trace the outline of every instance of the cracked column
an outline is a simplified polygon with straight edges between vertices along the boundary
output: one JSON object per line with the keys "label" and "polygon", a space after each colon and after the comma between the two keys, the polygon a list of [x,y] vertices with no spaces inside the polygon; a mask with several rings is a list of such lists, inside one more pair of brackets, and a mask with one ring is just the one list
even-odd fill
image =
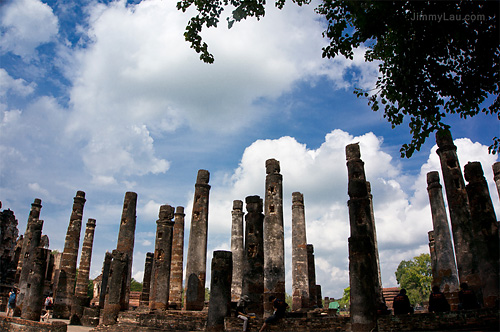
{"label": "cracked column", "polygon": [[[264,298],[267,299],[270,295],[280,299],[285,299],[285,275],[284,258],[285,254],[284,247],[283,205],[282,176],[280,173],[280,162],[274,159],[270,159],[266,161],[266,183],[265,206],[264,235]],[[265,300],[264,305],[265,316],[269,316],[274,312],[273,304]]]}
{"label": "cracked column", "polygon": [[224,330],[224,318],[231,315],[231,295],[232,273],[232,253],[229,251],[214,251],[211,268],[210,302],[207,317],[207,322],[206,331],[211,331],[216,332]]}
{"label": "cracked column", "polygon": [[99,297],[99,308],[103,309],[105,304],[105,297],[107,292],[107,288],[109,279],[109,274],[111,266],[112,259],[112,255],[113,254],[108,251],[106,251],[105,256],[103,263],[102,272],[101,287]]}
{"label": "cracked column", "polygon": [[440,287],[441,291],[445,293],[450,303],[455,301],[456,293],[453,299],[449,298],[452,294],[458,292],[458,276],[457,276],[455,259],[451,237],[442,191],[442,187],[439,180],[439,173],[435,171],[427,173],[427,188],[433,224],[434,251],[435,259],[435,273],[433,273],[433,279],[432,286],[436,285]]}
{"label": "cracked column", "polygon": [[440,159],[441,166],[448,204],[452,229],[452,233],[459,280],[460,284],[466,282],[475,293],[478,298],[482,298],[481,284],[474,238],[473,234],[471,217],[465,184],[458,158],[456,152],[457,148],[454,144],[450,131],[438,131],[436,134],[436,141],[438,146],[437,153]]}
{"label": "cracked column", "polygon": [[[24,235],[24,240],[22,244],[20,258],[25,257],[29,240],[31,236],[29,232],[30,226],[33,220],[38,220],[40,215],[40,211],[42,207],[41,203],[41,199],[35,198],[33,203],[31,204],[31,208],[27,222],[26,231]],[[17,268],[15,279],[15,283],[18,284],[23,264],[23,259],[20,259],[18,263]]]}
{"label": "cracked column", "polygon": [[164,311],[168,309],[170,284],[170,271],[172,248],[172,242],[174,222],[172,220],[174,216],[174,208],[169,205],[161,205],[159,213],[159,218],[157,221],[157,227],[153,265],[151,274],[152,278],[150,289],[150,295],[149,306],[151,310],[155,310]]}
{"label": "cracked column", "polygon": [[64,248],[61,259],[59,275],[55,283],[54,305],[53,318],[69,319],[72,305],[75,288],[76,270],[80,239],[81,228],[84,205],[86,201],[85,196],[85,192],[78,190],[74,199],[73,208],[69,224],[66,235]]}
{"label": "cracked column", "polygon": [[360,158],[359,143],[346,145],[346,154],[348,174],[348,189],[349,199],[348,204],[350,225],[349,252],[349,270],[351,309],[351,323],[353,331],[370,331],[376,327],[376,313],[379,303],[378,294],[381,293],[377,269],[374,224],[372,217],[371,204],[364,169],[364,163]]}
{"label": "cracked column", "polygon": [[303,194],[299,192],[294,192],[292,195],[292,311],[309,308],[309,281],[308,277],[307,252],[306,226]]}
{"label": "cracked column", "polygon": [[307,252],[308,279],[309,291],[309,306],[312,308],[318,305],[317,297],[316,280],[315,267],[314,246],[311,244],[307,244],[306,248]]}
{"label": "cracked column", "polygon": [[257,317],[262,317],[263,313],[264,293],[264,257],[263,234],[263,226],[264,216],[262,212],[263,206],[262,199],[258,196],[248,196],[245,201],[247,213],[245,216],[245,245],[242,290],[241,296],[247,295],[251,301],[248,305],[247,310],[257,315]]}
{"label": "cracked column", "polygon": [[196,180],[189,241],[188,248],[186,270],[186,276],[184,310],[200,311],[204,308],[205,294],[206,264],[207,246],[208,224],[209,193],[210,189],[209,180],[209,172],[206,170],[199,170]]}
{"label": "cracked column", "polygon": [[146,254],[144,271],[143,282],[143,286],[142,291],[140,297],[140,306],[149,306],[149,301],[150,289],[151,281],[152,269],[154,257],[154,253],[148,252]]}
{"label": "cracked column", "polygon": [[173,235],[170,280],[170,284],[169,305],[173,308],[180,310],[182,307],[183,273],[183,262],[184,240],[184,234],[185,220],[184,207],[180,206],[177,206],[174,216],[174,222]]}
{"label": "cracked column", "polygon": [[84,239],[83,241],[79,268],[76,283],[74,300],[71,310],[71,324],[76,325],[81,325],[81,320],[82,319],[84,307],[89,307],[91,298],[87,295],[92,254],[93,243],[96,224],[96,220],[89,218],[86,226]]}
{"label": "cracked column", "polygon": [[242,287],[243,264],[244,254],[243,227],[243,218],[244,214],[242,210],[243,208],[243,202],[240,200],[234,200],[233,203],[231,236],[231,249],[233,262],[232,263],[232,278],[231,295],[232,301],[238,301],[241,295]]}
{"label": "cracked column", "polygon": [[493,171],[494,175],[494,179],[496,186],[499,198],[500,200],[500,162],[495,162],[492,166]]}
{"label": "cracked column", "polygon": [[499,298],[499,265],[500,253],[498,226],[497,220],[486,180],[480,162],[470,162],[464,166],[464,172],[465,178],[468,182],[466,189],[468,197],[472,221],[472,228],[477,254],[475,258],[477,262],[481,280],[483,303],[485,307],[494,308]]}
{"label": "cracked column", "polygon": [[126,285],[125,281],[128,274],[128,265],[130,261],[127,253],[124,253],[117,250],[113,250],[112,255],[112,259],[109,276],[107,294],[106,294],[104,307],[100,319],[100,325],[111,325],[116,324],[119,312],[122,308],[123,296]]}
{"label": "cracked column", "polygon": [[[50,250],[40,247],[35,247],[33,254],[33,258],[27,282],[27,292],[22,306],[21,319],[32,320],[38,322],[40,318],[44,301],[43,293],[47,263],[47,259],[50,254]],[[40,235],[41,233],[41,227],[40,229]]]}

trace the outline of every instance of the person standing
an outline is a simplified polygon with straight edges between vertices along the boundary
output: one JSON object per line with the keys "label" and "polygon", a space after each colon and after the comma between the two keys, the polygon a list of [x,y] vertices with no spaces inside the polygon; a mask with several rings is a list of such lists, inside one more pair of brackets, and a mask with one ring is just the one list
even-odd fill
{"label": "person standing", "polygon": [[12,317],[14,313],[14,309],[16,308],[17,290],[14,288],[13,287],[9,294],[7,309],[6,316],[9,317],[11,310],[12,312]]}

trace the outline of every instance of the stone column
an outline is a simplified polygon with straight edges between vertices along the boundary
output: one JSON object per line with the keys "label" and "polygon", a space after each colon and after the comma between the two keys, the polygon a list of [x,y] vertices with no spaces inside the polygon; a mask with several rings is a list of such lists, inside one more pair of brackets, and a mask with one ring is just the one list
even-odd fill
{"label": "stone column", "polygon": [[183,262],[184,240],[184,222],[185,216],[184,211],[184,207],[180,206],[177,206],[174,216],[174,224],[173,233],[172,252],[170,280],[169,306],[176,309],[181,309],[182,305],[183,275]]}
{"label": "stone column", "polygon": [[377,283],[375,287],[377,303],[385,303],[385,300],[383,296],[382,283],[379,254],[378,249],[378,243],[377,239],[375,221],[373,203],[373,196],[371,193],[371,185],[369,181],[366,181],[367,187],[368,196],[370,204],[370,210],[371,220],[370,218],[371,224],[369,225],[371,228],[371,232],[373,233],[373,237],[375,252],[376,267],[377,275]]}
{"label": "stone column", "polygon": [[242,288],[243,262],[244,258],[243,223],[243,217],[244,213],[242,212],[243,204],[242,200],[234,200],[233,203],[231,236],[231,250],[233,259],[232,266],[232,278],[231,295],[232,301],[237,301],[240,299]]}
{"label": "stone column", "polygon": [[316,287],[317,303],[318,307],[323,308],[322,297],[322,290],[321,285],[318,285],[317,283]]}
{"label": "stone column", "polygon": [[21,318],[39,322],[44,301],[43,293],[47,260],[51,250],[40,247],[36,247],[34,253],[34,258],[31,265],[32,267],[28,277],[26,296],[22,307]]}
{"label": "stone column", "polygon": [[220,332],[224,330],[224,318],[231,315],[231,295],[232,273],[232,253],[229,251],[214,251],[212,260],[211,273],[210,299],[207,320],[207,324],[206,331]]}
{"label": "stone column", "polygon": [[23,258],[24,262],[23,267],[20,274],[19,285],[19,293],[16,302],[17,308],[18,306],[21,310],[24,305],[25,301],[27,301],[30,294],[30,276],[31,272],[35,269],[34,265],[37,258],[37,250],[40,246],[42,229],[44,221],[42,220],[34,219],[30,221],[30,227],[28,231],[30,239],[27,241],[25,240],[27,243],[25,254]]}
{"label": "stone column", "polygon": [[306,248],[307,252],[308,279],[309,287],[309,306],[312,308],[318,305],[317,297],[316,284],[315,263],[314,250],[314,246],[311,244],[307,244]]}
{"label": "stone column", "polygon": [[307,258],[307,247],[306,230],[304,204],[303,194],[299,192],[294,192],[292,195],[292,310],[294,311],[309,307],[309,286]]}
{"label": "stone column", "polygon": [[152,271],[152,280],[150,288],[150,298],[149,305],[150,309],[163,311],[168,309],[170,281],[170,271],[172,248],[172,242],[174,222],[172,220],[174,216],[174,208],[169,205],[161,205],[159,213],[159,218],[157,221],[157,229],[155,245],[155,250]]}
{"label": "stone column", "polygon": [[95,228],[96,226],[96,220],[89,218],[87,223],[83,242],[79,268],[76,283],[74,300],[71,310],[71,324],[76,325],[81,325],[81,319],[83,315],[84,307],[89,307],[91,298],[88,295],[88,287],[93,245]]}
{"label": "stone column", "polygon": [[436,269],[437,267],[437,261],[435,249],[435,244],[434,231],[429,231],[428,234],[429,246],[429,250],[431,262],[431,271],[433,280],[432,281],[432,286],[436,285],[440,285],[436,281],[438,278]]}
{"label": "stone column", "polygon": [[66,235],[64,249],[62,255],[58,279],[55,283],[54,305],[53,318],[69,319],[72,305],[75,288],[76,271],[81,229],[82,218],[84,205],[86,201],[85,196],[85,192],[78,190],[74,199],[73,208],[69,224]]}
{"label": "stone column", "polygon": [[[38,220],[40,215],[40,211],[42,207],[41,203],[41,199],[35,198],[34,202],[31,204],[31,208],[27,222],[26,231],[24,235],[25,240],[22,245],[20,257],[25,257],[26,251],[27,251],[28,243],[32,237],[29,232],[30,226],[33,220]],[[15,284],[19,285],[19,281],[22,268],[23,264],[23,258],[18,261],[16,276],[15,277]]]}
{"label": "stone column", "polygon": [[242,291],[241,295],[247,295],[251,302],[247,305],[248,312],[255,313],[258,317],[262,317],[263,313],[264,293],[264,257],[263,234],[263,226],[264,216],[262,212],[263,204],[262,199],[258,196],[248,196],[246,199],[246,207],[247,213],[245,217],[245,243],[244,262],[242,286]]}
{"label": "stone column", "polygon": [[152,270],[153,263],[154,257],[154,253],[148,252],[147,254],[146,252],[145,264],[143,280],[143,286],[140,298],[140,306],[149,306],[149,301],[150,289]]}
{"label": "stone column", "polygon": [[381,292],[378,282],[378,275],[377,271],[374,228],[374,223],[372,219],[371,206],[364,169],[364,163],[360,158],[359,144],[347,144],[346,153],[348,176],[348,193],[350,198],[348,202],[351,235],[349,239],[349,269],[351,308],[351,323],[353,331],[370,331],[376,327],[376,311],[378,307],[378,296]]}
{"label": "stone column", "polygon": [[101,325],[112,325],[117,323],[118,314],[122,307],[121,303],[124,290],[126,286],[125,282],[128,272],[128,264],[130,260],[127,253],[124,253],[117,250],[113,250],[112,255],[113,258],[111,264],[107,293],[105,299],[105,304],[101,315],[100,322]]}
{"label": "stone column", "polygon": [[494,175],[494,179],[496,186],[499,198],[500,200],[500,162],[495,162],[492,166],[493,171]]}
{"label": "stone column", "polygon": [[127,267],[127,272],[125,280],[125,287],[121,296],[121,310],[127,310],[129,306],[130,285],[131,279],[132,266],[136,223],[136,216],[137,194],[134,192],[126,192],[124,200],[123,208],[116,250],[127,255],[128,260]]}
{"label": "stone column", "polygon": [[438,146],[437,153],[440,159],[441,166],[450,216],[455,253],[458,272],[459,282],[468,284],[469,288],[473,290],[478,298],[482,298],[481,291],[481,284],[476,256],[475,240],[472,231],[471,218],[468,199],[465,184],[456,151],[457,147],[454,145],[453,140],[449,131],[440,131],[436,133],[436,141]]}
{"label": "stone column", "polygon": [[433,228],[435,264],[435,271],[433,274],[433,286],[437,285],[445,293],[454,293],[458,292],[458,279],[456,266],[450,232],[442,192],[442,187],[439,181],[439,173],[436,171],[427,173],[427,188],[433,223]]}
{"label": "stone column", "polygon": [[477,255],[475,259],[478,265],[482,287],[483,302],[485,307],[494,308],[499,298],[499,270],[500,248],[497,218],[496,217],[488,187],[480,162],[469,162],[464,168],[465,178],[468,182],[466,189],[469,201],[472,220],[472,229],[474,236],[476,251]]}
{"label": "stone column", "polygon": [[105,304],[105,298],[107,291],[109,278],[109,274],[111,266],[112,258],[112,253],[106,251],[102,269],[102,274],[101,287],[99,297],[99,308],[103,309]]}
{"label": "stone column", "polygon": [[[266,185],[265,208],[264,233],[264,298],[266,299],[270,296],[274,296],[283,300],[285,299],[285,277],[284,256],[285,258],[284,243],[283,208],[282,176],[280,173],[280,162],[274,159],[270,159],[266,161]],[[266,316],[270,316],[274,311],[273,304],[268,301],[264,301],[264,310]]]}
{"label": "stone column", "polygon": [[206,264],[208,226],[209,190],[210,192],[209,177],[209,172],[206,170],[199,170],[197,175],[191,221],[190,235],[189,239],[186,270],[186,279],[184,309],[198,311],[202,310],[204,306],[205,294]]}
{"label": "stone column", "polygon": [[[19,232],[18,229],[18,222],[12,210],[8,209],[6,210],[0,211],[0,284],[7,285],[13,285],[14,283],[17,270],[17,264],[19,260],[20,251],[20,247],[17,245]],[[1,201],[0,203],[0,209],[1,207]]]}

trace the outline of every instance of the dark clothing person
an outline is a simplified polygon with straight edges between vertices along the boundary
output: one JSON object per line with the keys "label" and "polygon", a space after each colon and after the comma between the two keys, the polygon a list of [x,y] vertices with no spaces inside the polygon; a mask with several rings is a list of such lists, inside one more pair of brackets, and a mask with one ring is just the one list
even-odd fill
{"label": "dark clothing person", "polygon": [[394,311],[394,315],[406,314],[413,313],[413,309],[410,304],[410,302],[405,289],[401,289],[399,294],[394,298],[393,307]]}
{"label": "dark clothing person", "polygon": [[444,294],[439,290],[439,286],[435,286],[432,288],[432,292],[429,297],[429,312],[445,312],[450,311],[450,306]]}
{"label": "dark clothing person", "polygon": [[273,302],[274,312],[271,316],[266,319],[263,325],[259,331],[260,332],[261,332],[265,329],[268,324],[273,324],[275,323],[285,316],[286,308],[287,310],[288,305],[284,300],[278,299],[273,296],[270,296],[269,299],[270,302]]}
{"label": "dark clothing person", "polygon": [[480,307],[478,301],[474,292],[468,288],[468,284],[463,282],[460,286],[459,297],[459,309],[462,310],[477,309]]}

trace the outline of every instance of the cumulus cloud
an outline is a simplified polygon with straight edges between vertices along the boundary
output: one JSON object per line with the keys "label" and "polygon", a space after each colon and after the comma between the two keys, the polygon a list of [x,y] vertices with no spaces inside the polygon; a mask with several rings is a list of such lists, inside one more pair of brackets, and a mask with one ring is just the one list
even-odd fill
{"label": "cumulus cloud", "polygon": [[37,47],[43,44],[54,40],[58,32],[58,20],[48,5],[38,0],[17,0],[15,1],[8,1],[0,6],[0,50],[3,52],[11,52],[28,60],[32,58]]}

